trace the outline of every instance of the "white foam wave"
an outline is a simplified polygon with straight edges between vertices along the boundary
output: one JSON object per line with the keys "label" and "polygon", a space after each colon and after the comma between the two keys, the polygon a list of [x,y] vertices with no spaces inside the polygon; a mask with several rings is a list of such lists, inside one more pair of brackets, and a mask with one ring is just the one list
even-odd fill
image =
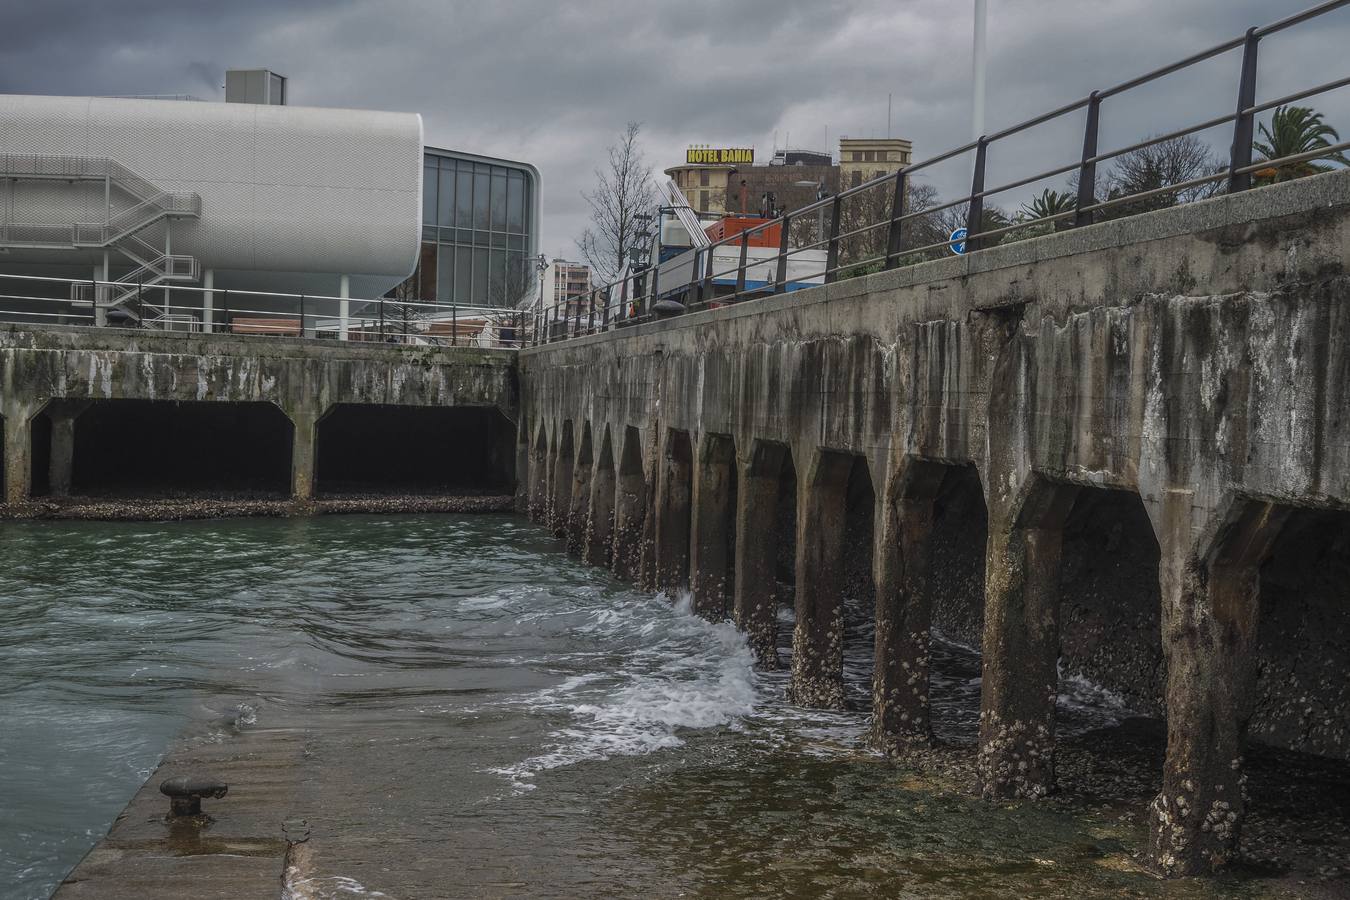
{"label": "white foam wave", "polygon": [[564,714],[567,723],[551,732],[548,750],[510,766],[492,770],[511,779],[517,789],[530,789],[529,779],[544,771],[585,761],[646,754],[684,745],[686,731],[719,727],[739,728],[742,719],[753,714],[760,695],[751,653],[743,637],[729,624],[713,624],[693,615],[689,597],[683,594],[660,615],[645,617],[645,621],[611,610],[593,617],[577,631],[605,631],[626,624],[651,642],[632,648],[612,671],[581,674],[526,697],[522,703],[535,712]]}

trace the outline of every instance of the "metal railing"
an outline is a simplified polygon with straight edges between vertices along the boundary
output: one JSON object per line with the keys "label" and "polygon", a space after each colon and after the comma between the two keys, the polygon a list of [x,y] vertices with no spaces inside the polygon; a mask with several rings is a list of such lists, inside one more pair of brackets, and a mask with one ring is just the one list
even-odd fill
{"label": "metal railing", "polygon": [[[1349,75],[1257,103],[1258,51],[1262,39],[1311,21],[1349,4],[1350,0],[1330,0],[1169,64],[870,181],[850,188],[680,256],[678,271],[662,261],[566,303],[545,306],[539,297],[532,311],[527,346],[568,339],[652,319],[658,301],[675,299],[681,308],[736,302],[790,291],[807,284],[832,283],[852,272],[888,270],[951,252],[960,243],[962,252],[978,251],[1001,241],[1036,235],[1048,226],[1056,230],[1088,226],[1114,215],[1132,215],[1131,208],[1172,205],[1189,191],[1238,192],[1252,188],[1255,174],[1328,158],[1350,149],[1350,141],[1273,159],[1252,159],[1257,115],[1350,85]],[[1234,111],[1111,150],[1099,149],[1104,102],[1222,55],[1241,50]],[[1232,127],[1228,164],[1192,177],[1127,193],[1098,195],[1099,167],[1117,158],[1224,126]],[[1082,143],[1063,164],[987,187],[991,151],[1002,142],[1077,113],[1083,114]],[[990,227],[985,215],[987,199],[1062,175],[1078,180],[1068,208],[1038,216],[1025,216]],[[953,200],[909,210],[914,179],[942,163],[973,155],[970,193]],[[959,213],[964,206],[964,237],[918,226]],[[752,242],[761,247],[777,229],[778,247],[771,255],[750,253]],[[869,206],[878,213],[860,215]]]}
{"label": "metal railing", "polygon": [[412,346],[468,346],[519,349],[529,314],[519,309],[457,305],[387,297],[369,299],[266,291],[214,289],[163,282],[157,284],[0,274],[0,324],[48,324],[69,327],[117,326],[196,334],[211,333],[365,342]]}

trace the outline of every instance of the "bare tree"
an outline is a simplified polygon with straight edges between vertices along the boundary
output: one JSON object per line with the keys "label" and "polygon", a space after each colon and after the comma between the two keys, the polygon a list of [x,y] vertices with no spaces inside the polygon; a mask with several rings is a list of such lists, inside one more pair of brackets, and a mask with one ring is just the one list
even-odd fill
{"label": "bare tree", "polygon": [[652,179],[652,170],[646,161],[639,142],[641,123],[629,122],[620,138],[608,148],[608,166],[595,172],[597,182],[595,188],[583,195],[591,209],[591,224],[576,241],[580,253],[600,280],[609,281],[618,276],[641,228],[639,216],[653,213],[657,203],[657,194]]}
{"label": "bare tree", "polygon": [[[1118,156],[1111,170],[1097,187],[1096,194],[1101,199],[1112,200],[1183,184],[1199,178],[1224,171],[1224,163],[1213,151],[1208,143],[1194,135],[1183,135]],[[1223,181],[1217,179],[1200,184],[1183,187],[1135,200],[1128,200],[1105,210],[1101,218],[1113,218],[1161,209],[1213,196],[1223,191]],[[1076,193],[1076,180],[1071,186]]]}

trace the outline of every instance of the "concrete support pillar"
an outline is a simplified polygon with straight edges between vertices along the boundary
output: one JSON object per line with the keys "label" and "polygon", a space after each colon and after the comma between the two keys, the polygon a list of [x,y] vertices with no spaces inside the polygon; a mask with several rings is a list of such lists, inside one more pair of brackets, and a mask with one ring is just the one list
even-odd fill
{"label": "concrete support pillar", "polygon": [[548,504],[548,480],[547,476],[549,463],[547,440],[542,427],[529,453],[528,464],[528,513],[530,520],[537,522],[546,521]]}
{"label": "concrete support pillar", "polygon": [[933,527],[933,505],[945,473],[944,466],[909,459],[893,477],[877,510],[874,557],[875,585],[875,655],[873,682],[873,718],[871,740],[874,747],[891,755],[900,755],[909,746],[929,744],[931,736],[928,693],[932,601],[927,582],[930,539]]}
{"label": "concrete support pillar", "polygon": [[689,571],[692,501],[692,451],[688,432],[667,430],[664,451],[660,458],[660,468],[656,499],[655,538],[656,588],[672,592],[688,588]]}
{"label": "concrete support pillar", "polygon": [[733,587],[736,497],[735,444],[729,436],[706,434],[700,442],[693,482],[692,501],[693,508],[690,544],[690,584],[695,612],[713,621],[719,621],[729,616]]}
{"label": "concrete support pillar", "polygon": [[841,453],[819,452],[806,478],[799,486],[797,519],[795,624],[789,700],[799,705],[818,708],[839,709],[844,708],[843,663],[844,543],[847,481],[853,457]]}
{"label": "concrete support pillar", "polygon": [[591,485],[593,470],[593,456],[590,443],[591,439],[588,431],[583,433],[581,446],[574,465],[566,523],[565,523],[567,551],[571,554],[580,558],[585,543],[591,496]]}
{"label": "concrete support pillar", "polygon": [[209,268],[203,271],[202,316],[202,332],[207,333],[212,333],[214,329],[214,270]]}
{"label": "concrete support pillar", "polygon": [[1155,518],[1161,550],[1160,579],[1164,652],[1166,660],[1167,747],[1162,789],[1150,808],[1150,862],[1165,876],[1210,874],[1234,857],[1247,805],[1243,756],[1246,728],[1254,708],[1256,677],[1256,640],[1259,615],[1259,572],[1288,516],[1288,511],[1268,503],[1242,500],[1216,521],[1194,523],[1191,491],[1169,491],[1162,505],[1161,522]]}
{"label": "concrete support pillar", "polygon": [[1063,526],[1076,496],[1077,488],[1039,481],[1027,488],[1028,494],[1019,511],[991,515],[986,555],[986,600],[983,645],[983,671],[977,772],[985,799],[1042,798],[1053,786],[1053,759],[1059,647],[1058,618],[1060,562]]}
{"label": "concrete support pillar", "polygon": [[760,667],[775,670],[780,666],[777,650],[777,544],[774,539],[779,513],[779,479],[788,450],[783,445],[760,442],[755,446],[748,464],[743,466],[738,479],[737,494],[733,618],[738,628],[744,633]]}
{"label": "concrete support pillar", "polygon": [[72,484],[75,423],[79,415],[89,406],[87,402],[53,401],[47,405],[45,412],[51,423],[51,437],[48,476],[50,493],[55,497],[64,497],[70,494]]}
{"label": "concrete support pillar", "polygon": [[570,514],[573,473],[572,423],[566,420],[563,424],[557,440],[557,446],[551,469],[551,483],[552,489],[548,525],[556,538],[565,538]]}
{"label": "concrete support pillar", "polygon": [[343,341],[349,340],[350,304],[349,298],[350,294],[349,275],[341,275],[339,289],[339,339]]}
{"label": "concrete support pillar", "polygon": [[318,423],[322,416],[321,412],[308,407],[295,408],[286,411],[294,426],[292,449],[292,500],[301,503],[311,503],[314,498]]}
{"label": "concrete support pillar", "polygon": [[4,474],[5,502],[12,506],[25,504],[30,500],[32,481],[31,473],[32,461],[32,419],[36,412],[36,405],[20,401],[16,398],[6,397],[0,410],[4,417]]}
{"label": "concrete support pillar", "polygon": [[583,561],[593,566],[610,566],[612,562],[617,484],[610,438],[607,432],[603,438],[590,486],[590,494],[585,536],[582,555]]}
{"label": "concrete support pillar", "polygon": [[612,562],[614,572],[620,577],[636,581],[640,579],[645,527],[647,516],[646,498],[647,494],[640,439],[637,429],[631,427],[624,429],[620,447],[616,486]]}

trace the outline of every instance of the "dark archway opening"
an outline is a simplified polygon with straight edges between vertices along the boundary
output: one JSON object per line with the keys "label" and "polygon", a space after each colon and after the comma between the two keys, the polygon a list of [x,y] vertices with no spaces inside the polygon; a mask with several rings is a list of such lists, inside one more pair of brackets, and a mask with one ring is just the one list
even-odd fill
{"label": "dark archway opening", "polygon": [[843,567],[844,641],[844,675],[847,700],[851,707],[862,709],[870,707],[875,649],[875,587],[873,570],[875,509],[876,499],[867,458],[858,456],[853,458],[846,487]]}
{"label": "dark archway opening", "polygon": [[978,471],[971,465],[947,467],[933,505],[933,528],[930,540],[927,583],[931,598],[930,667],[929,672],[930,719],[934,736],[946,743],[974,745],[978,736],[981,684],[981,651],[984,623],[986,546],[988,537],[988,515]]}
{"label": "dark archway opening", "polygon": [[36,497],[49,495],[51,491],[50,474],[52,442],[52,422],[47,414],[43,413],[34,417],[31,423],[31,475],[30,488],[32,496]]}
{"label": "dark archway opening", "polygon": [[1255,740],[1314,754],[1350,760],[1350,611],[1350,513],[1325,510],[1293,510],[1260,571],[1260,607],[1257,637],[1257,673],[1256,700],[1248,735]]}
{"label": "dark archway opening", "polygon": [[657,488],[656,547],[656,581],[658,589],[677,591],[688,589],[692,520],[693,454],[691,438],[688,431],[669,429],[666,436]]}
{"label": "dark archway opening", "polygon": [[777,619],[781,626],[777,631],[779,657],[790,653],[795,612],[796,556],[798,504],[798,480],[791,449],[785,448],[777,482],[778,488],[775,526],[772,533],[776,549],[775,582],[775,596],[777,607]]}
{"label": "dark archway opening", "polygon": [[1131,491],[1080,488],[1064,526],[1061,560],[1059,629],[1060,647],[1060,700],[1057,718],[1061,732],[1101,725],[1101,716],[1092,714],[1093,708],[1120,702],[1131,710],[1151,716],[1161,716],[1165,674],[1161,637],[1159,572],[1160,550],[1152,524],[1139,495]]}
{"label": "dark archway opening", "polygon": [[1260,570],[1254,697],[1244,756],[1250,802],[1241,833],[1241,850],[1246,857],[1273,853],[1299,871],[1310,872],[1338,865],[1344,878],[1344,860],[1350,857],[1350,680],[1346,674],[1350,667],[1350,511],[1294,509],[1290,513]]}
{"label": "dark archway opening", "polygon": [[[293,427],[287,416],[274,404],[263,402],[240,403],[199,401],[98,400],[89,404],[75,421],[72,463],[72,492],[79,495],[135,497],[212,496],[286,497],[290,494]],[[47,464],[34,459],[35,470]]]}
{"label": "dark archway opening", "polygon": [[317,431],[316,494],[326,495],[361,493],[476,493],[509,494],[514,490],[514,426],[498,409],[477,407],[421,407],[355,404],[337,404],[320,420]]}

